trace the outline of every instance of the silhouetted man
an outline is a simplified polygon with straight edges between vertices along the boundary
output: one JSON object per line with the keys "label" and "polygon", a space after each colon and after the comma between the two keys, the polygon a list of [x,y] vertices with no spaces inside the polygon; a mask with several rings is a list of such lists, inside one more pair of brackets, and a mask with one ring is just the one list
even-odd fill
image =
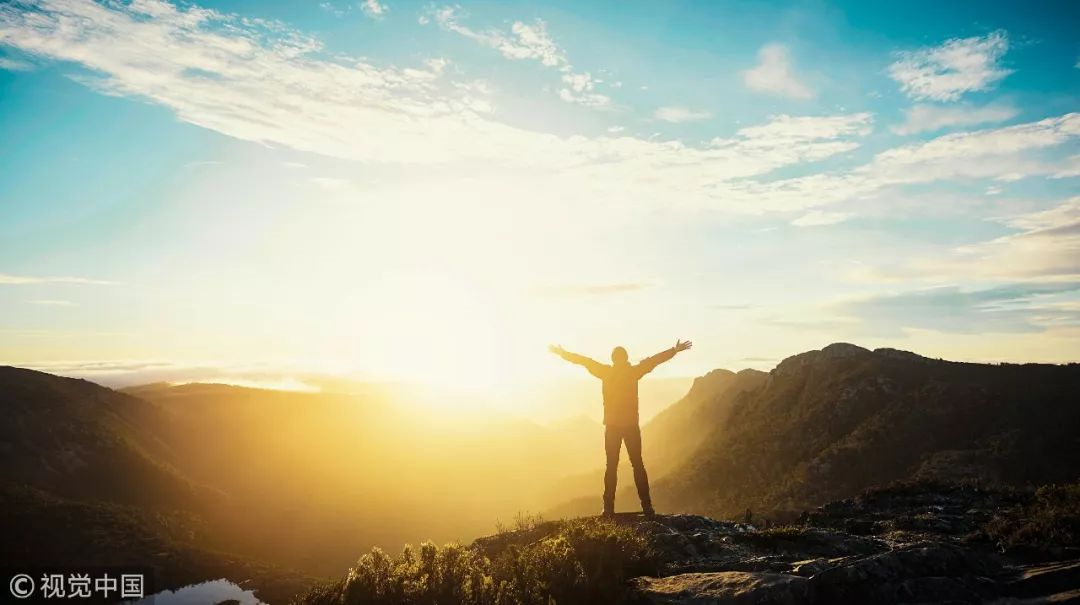
{"label": "silhouetted man", "polygon": [[614,515],[614,502],[617,483],[617,471],[621,447],[624,440],[633,469],[635,483],[644,513],[649,517],[655,514],[651,500],[646,470],[643,462],[639,418],[638,381],[660,364],[671,359],[679,352],[691,348],[692,342],[677,341],[675,346],[631,366],[627,351],[621,346],[614,348],[611,354],[612,365],[603,364],[585,356],[569,352],[557,345],[551,345],[550,350],[567,361],[584,367],[594,376],[602,380],[604,415],[606,464],[604,484],[603,515],[608,516]]}

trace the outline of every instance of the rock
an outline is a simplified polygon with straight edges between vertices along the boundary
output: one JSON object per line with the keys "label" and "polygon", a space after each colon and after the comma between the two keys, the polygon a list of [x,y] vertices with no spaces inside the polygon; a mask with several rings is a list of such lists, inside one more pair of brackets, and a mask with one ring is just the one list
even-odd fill
{"label": "rock", "polygon": [[928,358],[912,352],[893,348],[878,348],[873,350],[874,354],[888,358],[895,359],[919,362],[930,362]]}
{"label": "rock", "polygon": [[806,560],[794,562],[791,569],[793,574],[805,577],[812,576],[834,566],[833,560],[825,558],[815,558]]}
{"label": "rock", "polygon": [[981,603],[983,600],[980,594],[961,581],[946,577],[923,577],[906,580],[898,584],[895,594],[899,602],[907,603],[941,603],[945,602],[966,603]]}
{"label": "rock", "polygon": [[682,574],[661,578],[642,577],[633,581],[639,603],[653,605],[723,605],[727,604],[752,605],[796,605],[810,602],[807,579],[796,575],[756,572],[728,572]]}
{"label": "rock", "polygon": [[[817,599],[827,603],[892,603],[900,601],[917,602],[978,602],[981,583],[974,578],[996,575],[1001,567],[988,556],[953,545],[936,543],[907,547],[862,558],[823,571],[810,578],[811,586]],[[951,579],[949,582],[927,578]],[[964,588],[957,587],[955,582],[960,582]],[[960,599],[957,595],[969,595]]]}
{"label": "rock", "polygon": [[1018,569],[1014,579],[1005,586],[1005,594],[1016,597],[1029,597],[1063,592],[1069,590],[1080,589],[1080,561],[1069,561],[1023,567]]}

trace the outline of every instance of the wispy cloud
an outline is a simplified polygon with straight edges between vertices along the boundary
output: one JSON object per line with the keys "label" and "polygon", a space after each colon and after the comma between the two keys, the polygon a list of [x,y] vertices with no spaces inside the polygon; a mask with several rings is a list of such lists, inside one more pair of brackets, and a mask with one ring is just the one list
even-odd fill
{"label": "wispy cloud", "polygon": [[923,329],[950,333],[1007,332],[1040,332],[1052,327],[1067,325],[1080,325],[1080,308],[1073,304],[1072,295],[1080,290],[1080,282],[1057,284],[1011,284],[983,289],[965,289],[954,286],[937,287],[890,294],[883,294],[855,299],[835,305],[837,311],[862,321],[864,330],[886,336],[896,335],[903,329]]}
{"label": "wispy cloud", "polygon": [[339,8],[331,2],[321,2],[318,6],[322,10],[335,16],[340,17],[344,16],[346,12],[344,9]]}
{"label": "wispy cloud", "polygon": [[80,277],[62,276],[25,276],[6,274],[0,274],[0,285],[22,285],[45,284],[70,284],[93,285],[113,285],[118,282]]}
{"label": "wispy cloud", "polygon": [[[442,28],[497,50],[508,60],[535,60],[547,67],[555,68],[562,73],[561,80],[564,86],[558,90],[560,98],[568,102],[599,108],[609,106],[612,101],[609,97],[594,91],[598,82],[590,73],[575,70],[564,53],[547,31],[547,24],[539,19],[531,24],[520,21],[513,22],[509,32],[494,30],[474,30],[461,23],[460,6],[447,6],[432,9],[429,14]],[[429,17],[423,16],[421,22],[426,23]]]}
{"label": "wispy cloud", "polygon": [[389,10],[387,5],[376,0],[362,0],[361,4],[361,8],[364,14],[374,19],[382,19]]}
{"label": "wispy cloud", "polygon": [[[445,72],[446,60],[434,59],[415,67],[380,67],[360,58],[325,54],[318,41],[279,24],[152,0],[131,4],[99,4],[83,0],[38,0],[31,11],[0,4],[0,41],[42,58],[77,63],[97,75],[79,78],[105,93],[146,99],[173,110],[181,120],[243,140],[269,143],[355,161],[436,164],[480,162],[489,165],[526,167],[546,174],[551,186],[574,192],[597,187],[628,201],[647,205],[658,199],[678,199],[682,206],[711,208],[718,212],[765,212],[774,205],[755,196],[731,196],[725,183],[741,191],[754,184],[746,179],[797,163],[819,160],[856,149],[871,119],[868,114],[796,117],[783,116],[702,145],[632,137],[561,137],[511,126],[495,120],[486,88],[471,81],[455,81]],[[541,26],[521,24],[510,37],[500,34],[490,41],[504,53],[563,68],[569,64]]]}
{"label": "wispy cloud", "polygon": [[675,123],[704,120],[712,117],[713,113],[705,111],[697,111],[681,106],[666,106],[658,109],[654,112],[654,117],[660,120]]}
{"label": "wispy cloud", "polygon": [[33,65],[24,61],[21,61],[5,57],[0,57],[0,70],[15,71],[29,71],[33,69]]}
{"label": "wispy cloud", "polygon": [[931,256],[908,258],[903,264],[886,269],[872,267],[855,276],[870,280],[907,280],[916,279],[946,281],[1019,282],[1024,281],[1043,283],[1080,283],[1080,197],[1073,197],[1045,210],[999,217],[995,221],[1014,229],[1015,233],[983,241],[938,251]]}
{"label": "wispy cloud", "polygon": [[749,182],[725,184],[723,194],[730,204],[748,204],[756,202],[759,207],[790,211],[809,209],[867,196],[884,188],[949,180],[995,179],[1001,181],[1015,180],[1036,175],[1050,175],[1062,169],[1060,163],[1046,162],[1038,157],[1038,152],[1064,144],[1080,136],[1080,114],[1076,113],[997,129],[949,134],[927,141],[892,148],[876,154],[871,161],[850,171],[835,173],[820,173],[765,183]]}
{"label": "wispy cloud", "polygon": [[905,123],[890,128],[895,134],[904,135],[940,130],[953,127],[967,127],[1006,121],[1019,114],[1019,109],[1006,105],[989,105],[980,107],[966,106],[946,106],[919,104],[905,110]]}
{"label": "wispy cloud", "polygon": [[999,64],[1009,47],[1007,32],[999,30],[983,36],[949,40],[940,46],[896,53],[896,60],[889,68],[889,74],[909,97],[919,100],[954,101],[969,92],[988,90],[1012,72]]}
{"label": "wispy cloud", "polygon": [[814,97],[814,92],[796,76],[793,70],[789,56],[789,51],[785,45],[773,43],[762,47],[758,53],[758,64],[752,68],[742,72],[743,83],[750,89],[759,92],[773,94],[795,99],[808,99]]}
{"label": "wispy cloud", "polygon": [[120,360],[90,361],[63,360],[39,362],[15,362],[11,365],[64,376],[82,378],[113,387],[124,387],[162,382],[177,386],[195,383],[218,384],[263,389],[309,392],[319,392],[321,388],[313,377],[309,377],[300,372],[278,371],[256,365],[247,366],[205,363],[189,363],[154,360]]}

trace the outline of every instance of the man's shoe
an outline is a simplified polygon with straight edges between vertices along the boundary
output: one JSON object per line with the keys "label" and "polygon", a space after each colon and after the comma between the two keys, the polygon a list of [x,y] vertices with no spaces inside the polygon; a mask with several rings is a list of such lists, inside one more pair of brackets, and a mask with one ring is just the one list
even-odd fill
{"label": "man's shoe", "polygon": [[643,508],[643,515],[648,519],[655,519],[657,515],[654,509],[650,505],[650,507]]}
{"label": "man's shoe", "polygon": [[614,518],[615,514],[614,510],[612,509],[607,509],[605,508],[602,512],[600,516],[604,518]]}

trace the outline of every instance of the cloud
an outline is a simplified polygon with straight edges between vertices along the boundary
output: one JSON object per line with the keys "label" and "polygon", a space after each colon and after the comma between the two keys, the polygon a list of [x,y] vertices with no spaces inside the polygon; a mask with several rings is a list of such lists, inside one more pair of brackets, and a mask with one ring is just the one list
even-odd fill
{"label": "cloud", "polygon": [[1052,327],[1067,325],[1080,325],[1080,308],[1071,296],[1080,290],[1080,282],[1057,284],[1010,284],[984,289],[965,289],[954,286],[937,287],[897,293],[883,294],[860,298],[833,305],[837,311],[862,322],[865,329],[886,336],[895,335],[903,329],[924,329],[952,333],[972,333],[995,332],[999,333],[1040,332]]}
{"label": "cloud", "polygon": [[827,212],[818,210],[814,210],[805,214],[791,222],[792,225],[801,227],[830,225],[842,222],[850,218],[851,214],[840,212]]}
{"label": "cloud", "polygon": [[258,366],[234,366],[204,363],[188,363],[152,360],[97,360],[91,361],[61,361],[17,362],[12,365],[64,376],[82,378],[107,386],[116,388],[165,382],[174,385],[197,383],[218,384],[262,389],[313,392],[321,391],[316,377],[278,371]]}
{"label": "cloud", "polygon": [[1080,176],[1080,154],[1076,154],[1069,157],[1051,174],[1051,178],[1056,179],[1071,178]]}
{"label": "cloud", "polygon": [[7,274],[0,274],[0,285],[26,285],[49,284],[69,284],[92,285],[113,285],[118,282],[78,277],[63,276],[55,277],[27,276],[22,276]]}
{"label": "cloud", "polygon": [[679,106],[666,106],[658,109],[654,112],[654,117],[661,120],[674,123],[679,123],[691,121],[697,121],[711,118],[713,114],[706,111],[697,111]]}
{"label": "cloud", "polygon": [[33,69],[33,65],[26,62],[4,57],[0,57],[0,70],[15,71],[29,71]]}
{"label": "cloud", "polygon": [[360,5],[364,14],[374,19],[382,19],[389,10],[386,4],[382,4],[377,0],[362,0]]}
{"label": "cloud", "polygon": [[31,304],[46,306],[76,306],[76,303],[70,301],[64,300],[38,299],[36,300],[27,300],[26,303]]}
{"label": "cloud", "polygon": [[899,83],[903,92],[912,98],[920,100],[955,101],[968,92],[988,90],[1012,72],[1000,66],[999,62],[1008,49],[1009,44],[1006,32],[999,30],[985,36],[949,40],[940,46],[912,51],[896,52],[896,61],[890,65],[888,72],[891,78]]}
{"label": "cloud", "polygon": [[542,286],[530,290],[533,295],[545,297],[591,297],[612,295],[638,291],[652,287],[653,283],[645,282],[626,282],[624,283],[594,284],[566,284]]}
{"label": "cloud", "polygon": [[808,141],[834,139],[850,136],[864,136],[870,133],[873,117],[869,112],[837,116],[792,116],[785,114],[772,116],[766,124],[741,128],[737,134],[750,139],[768,141],[772,144],[797,144]]}
{"label": "cloud", "polygon": [[1080,136],[1080,112],[996,129],[944,135],[924,142],[913,143],[879,152],[868,163],[846,172],[814,174],[764,183],[753,181],[729,182],[717,187],[716,192],[733,205],[757,204],[762,210],[785,211],[803,210],[867,197],[885,188],[950,180],[992,179],[1006,181],[1037,175],[1053,174],[1061,169],[1061,164],[1042,161],[1037,153],[1064,144]]}
{"label": "cloud", "polygon": [[954,127],[967,127],[1009,120],[1019,114],[1019,109],[1005,105],[990,105],[981,107],[963,106],[956,107],[920,104],[905,110],[905,123],[890,128],[894,133],[900,135],[908,135]]}
{"label": "cloud", "polygon": [[792,71],[788,49],[783,45],[774,43],[762,47],[758,53],[758,65],[741,73],[745,86],[754,91],[778,95],[794,99],[808,99],[814,97],[814,92],[799,80]]}
{"label": "cloud", "polygon": [[346,11],[341,9],[337,7],[333,4],[329,2],[322,2],[317,6],[321,9],[335,16],[340,17],[344,16]]}
{"label": "cloud", "polygon": [[908,259],[903,265],[886,270],[872,270],[864,277],[872,279],[897,280],[921,279],[934,280],[1001,281],[1051,283],[1067,283],[1080,282],[1080,195],[1066,200],[1046,210],[1000,217],[993,219],[1017,232],[979,242],[950,248],[936,253],[932,257]]}
{"label": "cloud", "polygon": [[510,35],[496,30],[478,31],[470,28],[460,23],[460,7],[452,6],[445,6],[431,9],[431,16],[444,29],[461,35],[469,39],[497,50],[506,58],[514,60],[530,59],[535,60],[548,67],[566,67],[570,64],[564,54],[547,32],[546,23],[539,19],[532,25],[519,21],[512,23]]}
{"label": "cloud", "polygon": [[[563,51],[548,33],[546,23],[539,19],[530,24],[519,21],[513,23],[509,33],[496,30],[478,31],[461,24],[459,8],[447,6],[431,9],[431,16],[442,28],[499,51],[505,58],[513,60],[535,60],[547,67],[555,68],[562,72],[561,80],[565,86],[559,89],[558,93],[561,100],[589,107],[600,108],[610,106],[611,100],[608,96],[595,92],[597,81],[590,73],[575,71]],[[421,23],[427,22],[426,17]]]}
{"label": "cloud", "polygon": [[[606,195],[646,208],[660,199],[676,201],[680,206],[740,213],[769,211],[770,204],[748,195],[728,195],[755,185],[749,179],[783,167],[830,157],[856,149],[873,119],[866,113],[828,116],[777,116],[764,123],[700,145],[628,136],[559,136],[507,125],[494,119],[488,90],[477,82],[453,80],[441,58],[410,67],[378,66],[367,60],[323,52],[320,42],[279,23],[255,20],[193,6],[177,7],[162,1],[99,4],[85,0],[37,0],[28,11],[24,5],[0,4],[0,43],[42,59],[69,62],[87,69],[78,80],[106,94],[143,99],[171,110],[183,121],[239,139],[361,162],[469,167],[513,167],[543,176],[545,186],[566,199],[597,200]],[[548,43],[545,27],[523,25],[491,42],[510,55],[526,57],[561,69],[569,65],[558,48]],[[590,95],[583,79],[566,87]],[[451,11],[447,23],[460,29]]]}

